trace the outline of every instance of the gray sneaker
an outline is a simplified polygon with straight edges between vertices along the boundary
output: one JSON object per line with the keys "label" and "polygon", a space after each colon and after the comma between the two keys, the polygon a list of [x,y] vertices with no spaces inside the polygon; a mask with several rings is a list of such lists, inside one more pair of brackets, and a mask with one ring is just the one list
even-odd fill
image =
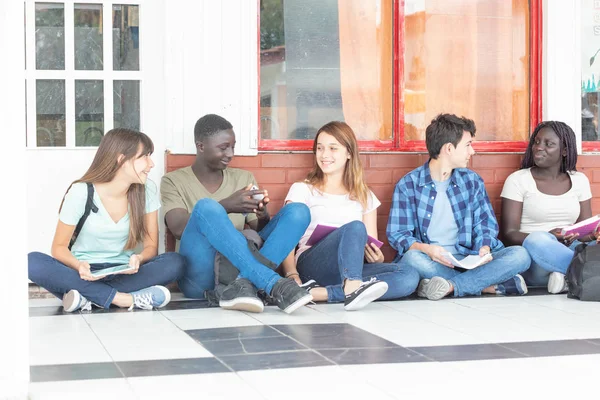
{"label": "gray sneaker", "polygon": [[311,294],[307,292],[305,288],[299,286],[293,279],[287,278],[279,279],[272,289],[271,296],[276,305],[285,312],[289,314],[301,307],[312,301],[313,298]]}
{"label": "gray sneaker", "polygon": [[446,296],[451,287],[450,283],[446,279],[436,276],[430,279],[423,279],[420,283],[418,289],[418,296],[427,298],[430,300],[438,300]]}
{"label": "gray sneaker", "polygon": [[65,312],[72,312],[76,311],[80,309],[83,311],[91,311],[92,305],[91,301],[90,301],[79,293],[77,290],[73,289],[64,295],[62,300],[63,306]]}
{"label": "gray sneaker", "polygon": [[264,302],[258,297],[256,287],[247,279],[243,278],[239,278],[230,283],[223,291],[219,300],[219,306],[224,309],[244,311],[256,313],[261,313],[264,309]]}

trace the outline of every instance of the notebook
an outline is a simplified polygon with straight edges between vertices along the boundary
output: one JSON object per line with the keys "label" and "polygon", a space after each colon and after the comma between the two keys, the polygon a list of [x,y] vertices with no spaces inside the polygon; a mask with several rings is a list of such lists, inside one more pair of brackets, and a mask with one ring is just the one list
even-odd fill
{"label": "notebook", "polygon": [[470,255],[459,261],[449,252],[448,252],[443,255],[447,260],[451,262],[454,266],[470,270],[475,268],[481,265],[490,260],[491,256],[489,253],[482,257],[478,255]]}
{"label": "notebook", "polygon": [[562,228],[561,233],[563,236],[575,233],[579,234],[579,238],[590,234],[594,232],[600,223],[600,215],[596,215],[573,225],[566,227]]}
{"label": "notebook", "polygon": [[112,267],[110,267],[98,270],[92,271],[91,274],[94,277],[101,277],[113,274],[120,272],[131,270],[133,269],[133,267],[127,264],[123,264],[125,265],[120,265]]}
{"label": "notebook", "polygon": [[[307,241],[306,245],[311,246],[315,245],[328,235],[337,229],[338,227],[320,224],[319,223]],[[379,248],[383,247],[383,242],[380,241],[368,235],[367,243],[373,243]]]}

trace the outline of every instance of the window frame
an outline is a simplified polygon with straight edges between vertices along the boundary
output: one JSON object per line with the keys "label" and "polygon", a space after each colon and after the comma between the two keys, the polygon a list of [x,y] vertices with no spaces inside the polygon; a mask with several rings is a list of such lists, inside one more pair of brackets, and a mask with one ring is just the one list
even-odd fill
{"label": "window frame", "polygon": [[[114,127],[113,82],[117,80],[128,81],[139,81],[140,92],[139,96],[140,106],[140,130],[144,129],[143,107],[144,99],[142,95],[145,75],[143,70],[144,60],[144,53],[141,44],[139,54],[139,69],[135,71],[121,71],[113,69],[113,58],[112,19],[113,5],[134,5],[139,7],[139,20],[143,21],[144,5],[148,0],[120,0],[115,1],[99,0],[24,0],[25,6],[25,32],[26,54],[25,76],[26,94],[26,136],[27,150],[41,149],[46,150],[77,150],[94,149],[98,146],[76,146],[75,91],[75,80],[98,80],[103,82],[104,124],[104,134]],[[35,3],[54,3],[64,5],[65,70],[36,70],[35,11]],[[37,146],[37,129],[36,84],[37,80],[65,80],[65,146]],[[75,40],[74,29],[74,4],[102,4],[103,56],[103,70],[75,70],[74,47]],[[140,22],[139,36],[143,35],[144,31]]]}
{"label": "window frame", "polygon": [[[393,97],[392,101],[393,113],[393,139],[383,141],[379,140],[359,141],[360,151],[385,152],[426,152],[425,140],[407,141],[404,137],[404,101],[403,97],[404,77],[403,71],[404,59],[404,0],[393,0],[393,6]],[[530,135],[538,123],[542,121],[542,59],[543,37],[543,17],[542,8],[543,0],[529,0],[529,49],[530,53],[529,80],[530,91],[529,98],[529,119]],[[263,139],[261,135],[260,96],[260,7],[258,7],[258,27],[257,31],[258,49],[258,92],[257,96],[258,108],[258,148],[259,152],[276,151],[311,151],[313,140],[289,140]],[[529,141],[475,141],[474,146],[475,150],[481,152],[523,152],[527,147]],[[600,142],[595,146],[600,148]]]}

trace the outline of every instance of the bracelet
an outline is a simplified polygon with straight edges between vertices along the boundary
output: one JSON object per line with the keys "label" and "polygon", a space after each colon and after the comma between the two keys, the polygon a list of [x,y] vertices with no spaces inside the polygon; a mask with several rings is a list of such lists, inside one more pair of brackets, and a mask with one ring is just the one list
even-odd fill
{"label": "bracelet", "polygon": [[289,278],[291,276],[295,276],[293,275],[299,276],[299,273],[295,272],[289,272],[285,274],[285,278]]}

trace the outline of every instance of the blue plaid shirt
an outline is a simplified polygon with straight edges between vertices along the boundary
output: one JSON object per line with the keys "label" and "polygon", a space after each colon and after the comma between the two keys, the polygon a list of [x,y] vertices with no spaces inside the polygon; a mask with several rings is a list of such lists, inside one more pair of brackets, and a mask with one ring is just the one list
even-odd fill
{"label": "blue plaid shirt", "polygon": [[[480,247],[487,245],[493,251],[497,251],[505,247],[497,238],[499,227],[482,179],[478,174],[471,170],[463,168],[453,169],[447,193],[458,229],[458,240],[455,246],[458,253],[465,255],[478,254]],[[429,161],[422,166],[412,171],[402,178],[397,184],[394,191],[392,204],[387,226],[387,235],[390,245],[398,251],[397,262],[414,242],[430,243],[427,233],[437,192],[430,173]]]}

